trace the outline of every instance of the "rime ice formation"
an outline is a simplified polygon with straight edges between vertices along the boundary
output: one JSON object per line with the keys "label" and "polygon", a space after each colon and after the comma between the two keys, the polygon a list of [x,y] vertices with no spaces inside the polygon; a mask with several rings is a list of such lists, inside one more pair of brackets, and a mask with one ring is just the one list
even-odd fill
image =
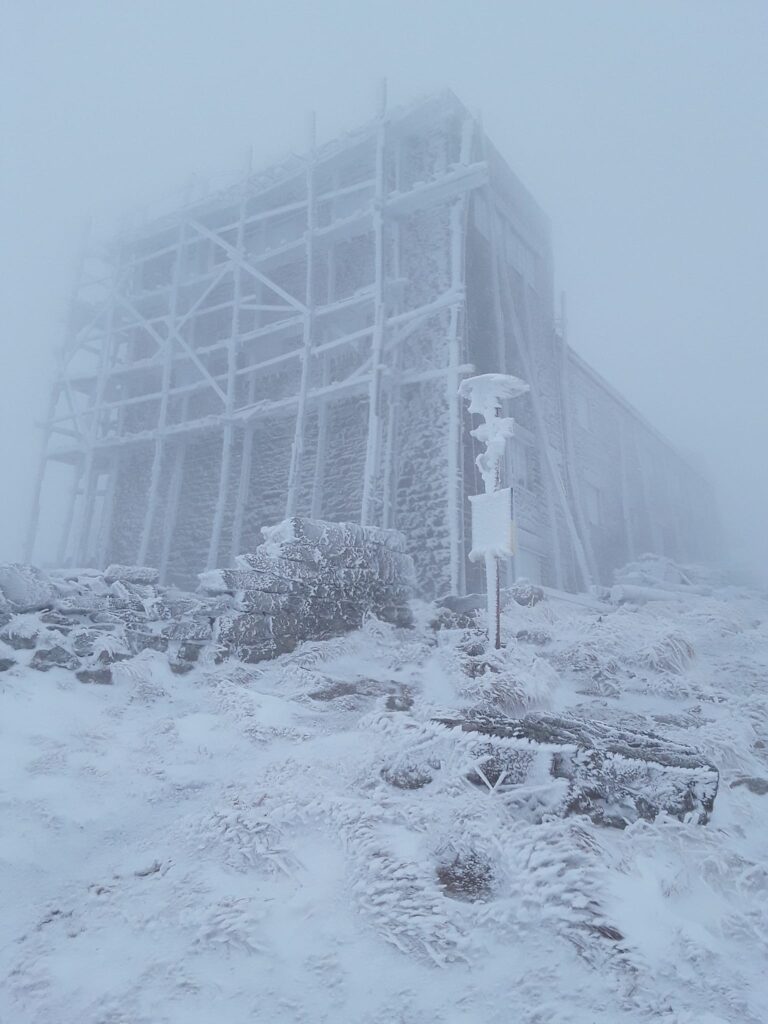
{"label": "rime ice formation", "polygon": [[[765,853],[768,831],[768,601],[656,558],[627,569],[660,599],[640,604],[557,598],[519,584],[503,616],[504,650],[490,650],[470,608],[414,604],[414,625],[406,629],[367,616],[360,629],[251,664],[202,656],[177,675],[175,651],[120,646],[152,620],[196,636],[197,608],[228,615],[234,595],[181,595],[117,568],[110,575],[50,576],[58,607],[4,613],[0,656],[0,753],[3,787],[0,1019],[28,1024],[201,1024],[225,1015],[227,1023],[423,1024],[617,1024],[763,1024],[768,1017]],[[360,550],[360,528],[291,524],[273,531],[262,554],[303,565],[332,560],[339,530]],[[112,686],[82,685],[86,671],[111,670]],[[98,632],[101,651],[87,647]]]}
{"label": "rime ice formation", "polygon": [[[554,314],[551,242],[547,218],[492,146],[480,124],[451,93],[383,114],[355,132],[166,215],[87,255],[53,394],[30,539],[34,539],[37,510],[49,498],[61,512],[60,566],[157,565],[162,583],[190,588],[204,569],[232,568],[236,556],[260,543],[260,528],[294,514],[398,529],[405,535],[423,596],[481,592],[483,566],[466,564],[470,543],[468,495],[478,492],[474,422],[456,395],[468,374],[515,374],[532,386],[515,404],[516,437],[506,457],[500,486],[514,486],[519,549],[504,576],[576,591],[611,582],[612,569],[648,551],[686,561],[706,557],[717,545],[712,494],[700,476],[637,412],[570,349]],[[69,476],[69,499],[60,500],[64,477]]]}
{"label": "rime ice formation", "polygon": [[193,594],[159,586],[157,569],[111,564],[103,574],[96,572],[49,577],[32,566],[0,564],[0,638],[9,649],[34,650],[32,667],[44,671],[55,666],[73,669],[82,682],[112,683],[112,664],[147,650],[167,653],[173,672],[187,673],[198,660],[219,661],[232,656],[250,664],[294,649],[300,641],[326,639],[360,627],[369,614],[402,627],[412,623],[408,602],[414,590],[413,564],[400,533],[346,523],[327,523],[295,517],[265,530],[266,541],[254,553],[238,556],[239,568],[201,573],[199,593]]}
{"label": "rime ice formation", "polygon": [[545,776],[568,782],[562,789],[562,804],[551,803],[549,813],[585,814],[595,823],[623,827],[639,819],[653,820],[662,812],[682,820],[705,824],[710,818],[719,782],[719,772],[693,748],[668,742],[651,733],[540,713],[527,715],[518,721],[478,714],[461,720],[438,720],[445,725],[484,738],[478,746],[478,762],[471,772],[471,780],[495,790],[502,786],[513,792],[533,780],[537,800],[541,800]]}

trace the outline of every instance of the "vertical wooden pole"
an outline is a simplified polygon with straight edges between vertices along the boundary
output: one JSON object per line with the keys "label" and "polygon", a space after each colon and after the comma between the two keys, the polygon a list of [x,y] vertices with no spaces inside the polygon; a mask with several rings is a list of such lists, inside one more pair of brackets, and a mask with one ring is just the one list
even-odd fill
{"label": "vertical wooden pole", "polygon": [[623,411],[619,408],[618,417],[618,436],[621,482],[621,502],[623,518],[625,545],[625,556],[629,562],[637,556],[636,546],[634,534],[633,511],[629,485],[627,455],[624,416]]}
{"label": "vertical wooden pole", "polygon": [[[89,434],[86,443],[85,465],[82,484],[83,499],[80,518],[80,526],[75,558],[78,565],[86,565],[91,554],[90,546],[96,495],[97,476],[96,465],[96,446],[99,439],[100,425],[99,419],[111,365],[115,304],[113,300],[109,308],[104,337],[99,357],[99,365],[90,412]],[[115,286],[117,283],[117,269],[116,271]]]}
{"label": "vertical wooden pole", "polygon": [[[219,552],[225,512],[230,495],[230,483],[235,431],[233,416],[235,405],[237,377],[236,373],[240,331],[240,310],[242,295],[242,268],[239,262],[235,262],[232,270],[233,276],[233,292],[230,334],[227,344],[227,384],[225,413],[222,437],[222,451],[218,494],[212,523],[207,562],[207,569],[217,568],[219,560]],[[236,244],[237,252],[242,255],[244,251],[244,232],[246,209],[246,200],[244,195],[240,205]]]}
{"label": "vertical wooden pole", "polygon": [[186,233],[184,223],[179,227],[179,235],[176,247],[176,256],[167,324],[167,335],[164,348],[160,405],[146,510],[137,556],[138,565],[144,565],[147,559],[153,523],[155,519],[159,490],[169,401],[172,382],[173,363],[175,346],[174,331],[176,324],[184,247]]}
{"label": "vertical wooden pole", "polygon": [[[315,519],[321,519],[324,496],[327,446],[328,440],[329,398],[323,397],[318,401],[317,442],[310,514]],[[336,263],[334,246],[330,245],[327,252],[327,303],[333,302],[336,296]],[[321,361],[321,383],[324,388],[330,381],[330,356],[326,353],[321,353],[319,357]],[[337,186],[338,174],[334,171],[333,180],[334,189]]]}
{"label": "vertical wooden pole", "polygon": [[117,484],[117,478],[119,455],[116,450],[110,457],[110,465],[102,509],[96,555],[98,567],[106,567],[109,554],[109,548],[114,507],[114,501]]}
{"label": "vertical wooden pole", "polygon": [[[446,398],[448,407],[447,456],[447,478],[446,482],[448,503],[447,511],[450,554],[450,586],[452,594],[459,594],[462,589],[462,575],[463,555],[460,524],[463,494],[461,466],[461,401],[458,394],[461,337],[460,332],[460,308],[457,303],[450,307],[450,318],[448,334],[448,373],[446,379]],[[450,271],[451,291],[456,294],[464,285],[463,249],[465,197],[452,204],[450,212]]]}
{"label": "vertical wooden pole", "polygon": [[375,157],[375,187],[373,221],[374,231],[374,323],[371,354],[372,362],[368,401],[368,415],[367,440],[361,509],[361,524],[365,525],[374,523],[374,494],[379,471],[381,379],[381,362],[384,344],[385,324],[385,301],[384,297],[385,257],[384,217],[385,197],[386,96],[386,87],[384,83],[381,95]]}
{"label": "vertical wooden pole", "polygon": [[314,320],[314,255],[316,129],[314,113],[309,118],[309,153],[307,161],[306,189],[307,195],[307,225],[305,235],[305,254],[306,268],[305,301],[306,311],[303,317],[303,330],[300,385],[296,420],[289,467],[286,508],[286,517],[297,514],[298,492],[305,435],[309,383],[312,367],[312,355]]}
{"label": "vertical wooden pole", "polygon": [[[243,426],[244,434],[239,483],[236,501],[230,552],[230,561],[233,562],[238,555],[243,553],[241,549],[243,525],[249,498],[253,453],[254,435],[256,428],[255,424],[246,421]],[[253,405],[255,398],[256,375],[254,371],[250,375],[249,385],[248,404]]]}
{"label": "vertical wooden pole", "polygon": [[[58,354],[57,378],[51,391],[44,429],[39,466],[33,490],[32,502],[24,546],[24,559],[28,562],[32,562],[40,517],[42,493],[48,461],[47,455],[52,433],[52,423],[62,388],[61,381],[66,371],[66,354],[68,346],[76,341],[77,334],[76,315],[78,291],[82,282],[91,229],[90,217],[82,223],[80,241],[77,252],[70,294],[65,344]],[[72,526],[71,521],[65,521],[62,532],[66,534],[63,546],[66,550]],[[79,432],[79,424],[74,424]],[[60,541],[59,552],[63,548]],[[73,409],[73,422],[76,417]]]}
{"label": "vertical wooden pole", "polygon": [[59,392],[58,383],[51,390],[44,430],[41,455],[35,480],[29,519],[24,546],[24,560],[28,563],[32,561],[40,516],[42,492],[47,466],[47,452],[51,434],[51,424],[54,417]]}
{"label": "vertical wooden pole", "polygon": [[160,582],[165,584],[167,580],[171,549],[176,524],[186,450],[186,442],[181,438],[177,443],[169,487],[159,568],[160,574]]}
{"label": "vertical wooden pole", "polygon": [[81,458],[72,469],[73,475],[64,523],[61,531],[57,555],[57,562],[59,566],[65,566],[69,545],[77,502],[80,491],[80,487],[83,469],[83,462]]}

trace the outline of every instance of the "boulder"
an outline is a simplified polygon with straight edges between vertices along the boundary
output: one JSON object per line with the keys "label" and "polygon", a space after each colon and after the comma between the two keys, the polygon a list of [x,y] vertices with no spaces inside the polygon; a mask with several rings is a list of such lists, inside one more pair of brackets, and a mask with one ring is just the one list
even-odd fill
{"label": "boulder", "polygon": [[159,582],[160,574],[158,569],[152,567],[111,564],[104,572],[104,579],[107,584],[112,584],[118,581],[125,584],[143,586],[156,586]]}
{"label": "boulder", "polygon": [[38,616],[20,614],[12,618],[0,631],[0,640],[15,650],[34,650],[37,645],[39,635],[46,632],[46,628],[42,624]]}
{"label": "boulder", "polygon": [[72,652],[60,645],[54,645],[49,647],[43,647],[36,650],[30,663],[30,668],[40,671],[48,671],[53,668],[63,668],[71,670],[76,669],[79,665],[79,660]]}
{"label": "boulder", "polygon": [[0,563],[0,592],[11,609],[16,612],[26,612],[37,611],[52,607],[57,599],[57,591],[53,582],[46,574],[36,567],[20,563]]}
{"label": "boulder", "polygon": [[545,596],[544,592],[542,588],[533,584],[526,579],[520,579],[514,583],[504,592],[517,604],[523,606],[533,606],[544,600]]}
{"label": "boulder", "polygon": [[85,669],[76,672],[76,678],[81,682],[85,684],[110,685],[113,683],[112,672],[110,668],[104,667],[105,668]]}

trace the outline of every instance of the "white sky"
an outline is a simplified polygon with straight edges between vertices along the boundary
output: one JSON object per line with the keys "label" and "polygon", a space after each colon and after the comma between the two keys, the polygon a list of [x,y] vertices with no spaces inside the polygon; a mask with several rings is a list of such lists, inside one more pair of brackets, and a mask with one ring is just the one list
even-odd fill
{"label": "white sky", "polygon": [[709,464],[736,548],[768,564],[768,436],[766,294],[768,259],[768,0],[365,0],[317,3],[307,0],[4,0],[0,22],[0,558],[18,558],[40,440],[35,423],[43,418],[83,219],[110,217],[181,187],[193,172],[204,177],[237,172],[251,144],[258,164],[302,146],[307,110],[315,108],[322,139],[372,116],[378,79],[387,76],[394,104],[448,86],[483,116],[487,131],[552,219],[557,283],[568,295],[570,342],[681,448],[699,453]]}

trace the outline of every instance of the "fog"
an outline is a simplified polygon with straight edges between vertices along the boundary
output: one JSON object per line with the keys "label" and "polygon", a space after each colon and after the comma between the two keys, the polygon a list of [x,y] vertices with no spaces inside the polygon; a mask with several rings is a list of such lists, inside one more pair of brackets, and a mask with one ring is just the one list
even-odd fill
{"label": "fog", "polygon": [[0,559],[20,557],[45,409],[83,222],[91,216],[97,226],[182,188],[193,174],[198,180],[234,177],[252,148],[255,166],[303,147],[307,111],[315,109],[321,140],[371,117],[379,79],[386,76],[393,105],[448,86],[471,108],[481,111],[488,134],[551,217],[558,288],[567,292],[569,342],[680,448],[703,463],[716,484],[733,558],[762,570],[767,561],[768,477],[766,473],[768,346],[764,305],[768,247],[768,130],[766,124],[768,8],[761,0],[647,0],[643,3],[588,0],[431,0],[318,4],[302,2],[88,0],[9,0],[0,23],[1,124],[0,341]]}

